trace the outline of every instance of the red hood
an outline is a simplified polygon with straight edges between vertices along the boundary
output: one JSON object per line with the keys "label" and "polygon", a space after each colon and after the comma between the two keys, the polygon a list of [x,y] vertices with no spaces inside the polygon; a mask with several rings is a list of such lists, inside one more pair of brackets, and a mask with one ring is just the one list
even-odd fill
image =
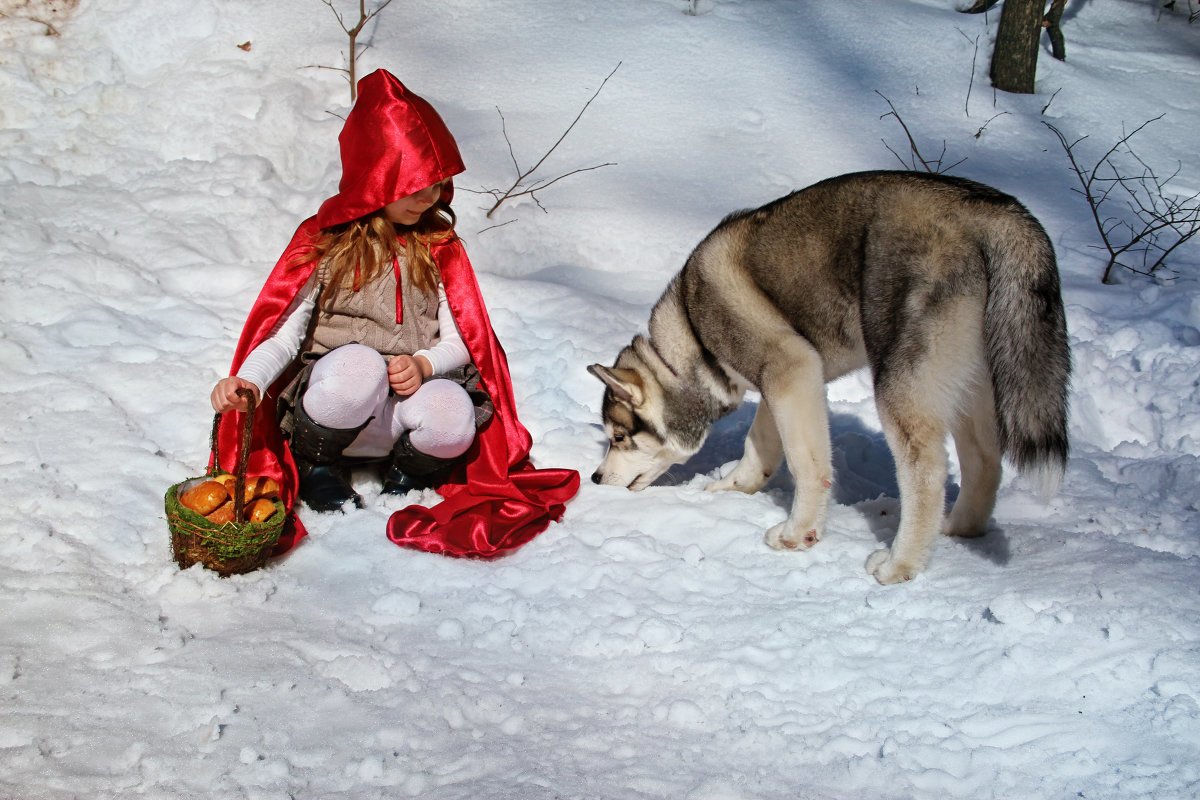
{"label": "red hood", "polygon": [[[380,209],[392,202],[462,172],[465,168],[454,138],[439,115],[429,103],[409,90],[387,70],[377,70],[359,81],[357,98],[339,137],[342,171],[338,194],[325,201],[317,212],[318,227],[325,228],[351,221]],[[450,190],[443,193],[443,200],[450,202]]]}

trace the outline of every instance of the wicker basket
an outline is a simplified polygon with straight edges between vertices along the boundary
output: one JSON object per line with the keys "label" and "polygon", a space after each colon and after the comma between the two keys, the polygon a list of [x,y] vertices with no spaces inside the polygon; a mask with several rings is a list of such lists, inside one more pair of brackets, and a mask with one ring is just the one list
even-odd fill
{"label": "wicker basket", "polygon": [[276,511],[266,520],[256,523],[245,521],[244,508],[244,492],[255,403],[252,393],[242,390],[238,393],[247,398],[249,407],[244,417],[234,488],[235,514],[234,521],[218,524],[182,505],[178,497],[193,484],[211,479],[222,472],[219,468],[218,445],[219,413],[214,419],[211,437],[212,465],[204,476],[188,479],[170,487],[165,494],[165,508],[174,559],[182,570],[198,563],[224,577],[256,570],[265,564],[280,537],[286,518],[286,510],[280,498],[275,500]]}

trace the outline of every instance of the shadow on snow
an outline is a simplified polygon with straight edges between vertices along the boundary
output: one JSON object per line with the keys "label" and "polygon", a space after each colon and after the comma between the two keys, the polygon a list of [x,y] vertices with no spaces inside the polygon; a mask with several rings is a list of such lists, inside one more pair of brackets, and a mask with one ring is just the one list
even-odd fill
{"label": "shadow on snow", "polygon": [[[875,538],[882,543],[890,543],[896,534],[900,513],[899,492],[893,457],[883,432],[866,427],[854,414],[830,414],[834,474],[833,499],[837,504],[856,508],[867,522]],[[745,403],[734,412],[714,424],[703,447],[685,463],[671,467],[654,485],[681,485],[697,475],[708,475],[714,478],[726,471],[721,467],[741,459],[744,441],[757,410],[757,403]],[[992,525],[985,536],[973,539],[956,539],[970,551],[998,565],[1006,564],[1010,558],[1010,548],[1001,530]],[[761,490],[786,510],[789,506],[795,486],[785,463]],[[957,497],[961,487],[948,477],[946,484],[947,510]]]}

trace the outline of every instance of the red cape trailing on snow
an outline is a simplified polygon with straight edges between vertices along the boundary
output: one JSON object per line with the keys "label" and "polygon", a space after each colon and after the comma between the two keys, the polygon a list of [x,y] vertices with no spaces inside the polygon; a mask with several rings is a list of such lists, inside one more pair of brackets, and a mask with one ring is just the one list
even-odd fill
{"label": "red cape trailing on snow", "polygon": [[[431,245],[451,308],[470,355],[495,406],[495,415],[479,432],[463,463],[439,490],[444,500],[434,507],[411,506],[394,513],[387,523],[387,536],[398,544],[457,556],[492,557],[519,547],[563,515],[565,503],[579,490],[579,473],[568,469],[535,469],[527,459],[532,439],[517,417],[506,356],[495,336],[472,267],[459,240]],[[305,258],[323,228],[353,220],[464,170],[455,142],[434,109],[382,69],[359,82],[359,96],[340,137],[343,171],[338,194],[323,203],[317,215],[303,222],[267,280],[248,317],[234,355],[230,374],[235,374],[246,357],[268,334],[311,275],[316,263]],[[294,374],[294,367],[265,392],[260,413],[256,413],[247,474],[272,476],[281,482],[289,519],[276,554],[291,548],[306,532],[293,512],[298,482],[296,465],[275,420],[275,399]],[[218,441],[223,468],[232,471],[237,459],[242,414],[223,414]]]}

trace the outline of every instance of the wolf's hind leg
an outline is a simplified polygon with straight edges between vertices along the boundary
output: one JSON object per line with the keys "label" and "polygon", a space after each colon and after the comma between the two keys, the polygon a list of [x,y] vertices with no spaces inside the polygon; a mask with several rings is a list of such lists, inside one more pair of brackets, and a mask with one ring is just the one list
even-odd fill
{"label": "wolf's hind leg", "polygon": [[971,392],[969,403],[962,411],[953,429],[953,435],[960,464],[960,493],[942,529],[947,536],[976,537],[986,533],[1002,474],[1001,459],[991,387],[986,381]]}
{"label": "wolf's hind leg", "polygon": [[895,353],[882,378],[876,377],[876,401],[884,431],[896,463],[901,505],[900,527],[890,549],[877,551],[867,561],[867,570],[884,584],[910,580],[925,568],[944,521],[945,485],[947,473],[946,435],[954,424],[956,433],[968,433],[965,473],[971,473],[969,482],[964,478],[965,520],[974,524],[980,501],[990,486],[985,428],[973,425],[965,429],[957,424],[964,417],[979,413],[982,361],[982,298],[967,296],[947,305],[929,319],[909,321],[910,329],[903,334],[910,346]]}
{"label": "wolf's hind leg", "polygon": [[783,458],[782,442],[775,421],[767,403],[763,400],[759,405],[746,439],[742,458],[728,474],[708,485],[705,490],[712,492],[734,490],[750,494],[757,492],[778,468]]}
{"label": "wolf's hind leg", "polygon": [[900,411],[880,402],[881,421],[896,463],[901,505],[901,513],[899,529],[890,549],[877,550],[867,559],[866,568],[882,585],[910,581],[926,567],[942,523],[947,470],[945,444],[946,427],[936,415],[918,413],[911,403]]}
{"label": "wolf's hind leg", "polygon": [[822,360],[813,347],[799,336],[792,336],[778,345],[778,355],[764,372],[761,389],[764,403],[770,406],[769,415],[774,419],[784,455],[795,484],[793,503],[787,519],[768,530],[765,539],[768,545],[777,549],[808,549],[821,538],[827,517],[833,476],[830,437]]}

